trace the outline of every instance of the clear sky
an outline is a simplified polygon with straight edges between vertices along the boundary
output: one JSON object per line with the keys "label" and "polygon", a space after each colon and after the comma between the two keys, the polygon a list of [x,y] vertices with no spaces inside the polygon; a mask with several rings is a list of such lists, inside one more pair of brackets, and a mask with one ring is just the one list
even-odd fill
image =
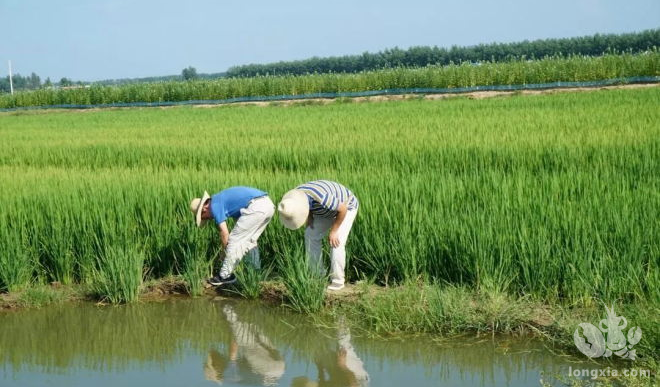
{"label": "clear sky", "polygon": [[32,72],[57,82],[62,77],[85,81],[180,74],[184,67],[193,66],[201,73],[221,72],[233,65],[300,59],[316,56],[328,56],[374,52],[397,46],[401,48],[422,45],[445,47],[495,42],[510,42],[543,38],[571,37],[603,33],[633,32],[660,27],[660,0],[397,0],[325,0],[234,1],[214,0],[0,0],[0,74],[7,74],[7,60],[12,60],[13,71],[26,75]]}

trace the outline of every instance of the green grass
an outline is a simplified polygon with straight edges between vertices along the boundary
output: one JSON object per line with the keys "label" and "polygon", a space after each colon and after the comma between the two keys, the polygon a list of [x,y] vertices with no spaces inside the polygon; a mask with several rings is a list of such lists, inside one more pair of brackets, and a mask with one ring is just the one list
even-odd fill
{"label": "green grass", "polygon": [[7,216],[0,219],[0,291],[8,291],[12,292],[20,290],[25,287],[31,282],[35,268],[35,255],[29,244],[29,234],[26,228],[25,224],[19,224],[16,228],[13,216]]}
{"label": "green grass", "polygon": [[200,296],[203,292],[204,286],[204,282],[211,274],[212,262],[209,261],[206,250],[197,248],[193,246],[189,246],[182,249],[181,253],[183,262],[183,267],[181,271],[181,274],[185,282],[188,293],[193,296]]}
{"label": "green grass", "polygon": [[[197,230],[188,209],[189,200],[207,190],[212,193],[233,185],[247,185],[265,189],[276,203],[286,191],[305,181],[324,177],[344,183],[355,192],[362,204],[348,243],[347,280],[368,278],[379,284],[396,284],[421,277],[479,291],[494,288],[501,293],[551,302],[593,304],[594,300],[657,303],[660,299],[660,276],[658,268],[660,224],[660,111],[660,88],[633,89],[475,100],[459,98],[441,101],[418,100],[317,106],[144,109],[104,111],[0,114],[0,236],[0,287],[3,291],[49,282],[103,284],[102,297],[125,301],[133,298],[143,276],[148,279],[187,273],[191,285],[205,274],[205,262],[213,260],[213,247],[201,247],[198,237],[217,247],[219,243],[215,229]],[[263,262],[279,275],[304,238],[301,233],[285,230],[275,218],[259,241]],[[201,267],[187,262],[182,250],[200,248],[189,262],[201,262]]]}
{"label": "green grass", "polygon": [[72,296],[68,290],[59,290],[47,285],[43,286],[40,286],[28,288],[19,293],[17,300],[18,305],[22,307],[38,308],[44,306],[53,304],[63,302],[71,298]]}
{"label": "green grass", "polygon": [[505,293],[497,291],[478,292],[467,287],[448,285],[433,285],[423,282],[408,282],[397,287],[375,291],[367,287],[354,302],[347,303],[339,309],[345,313],[363,329],[371,333],[386,335],[415,332],[423,332],[450,335],[472,332],[480,333],[489,332],[505,333],[523,331],[536,314],[532,303],[522,298],[512,297]]}
{"label": "green grass", "polygon": [[259,268],[255,267],[255,265],[248,261],[248,257],[245,257],[236,268],[234,273],[235,273],[237,280],[236,292],[243,297],[249,299],[259,299],[262,293],[262,281],[267,280],[271,273],[273,267]]}
{"label": "green grass", "polygon": [[[388,288],[377,288],[367,285],[358,288],[357,293],[349,299],[334,304],[330,311],[337,316],[345,316],[354,328],[369,336],[392,337],[405,337],[410,334],[426,333],[441,337],[484,335],[491,337],[501,334],[512,334],[524,337],[531,334],[544,338],[549,349],[567,355],[583,356],[576,348],[572,336],[580,323],[589,322],[596,324],[607,317],[603,302],[597,302],[589,306],[547,304],[528,297],[512,295],[497,289],[480,289],[444,284],[430,284],[424,281],[408,281],[400,286]],[[614,356],[597,360],[602,367],[651,369],[655,376],[658,369],[658,356],[657,349],[660,344],[660,327],[656,317],[660,311],[657,303],[640,302],[633,304],[617,303],[615,307],[619,314],[625,316],[628,324],[626,330],[635,326],[641,327],[643,334],[642,339],[634,347],[638,357],[634,363]],[[600,380],[594,384],[600,386],[619,385],[632,385],[639,386],[654,385],[654,379],[620,377]]]}
{"label": "green grass", "polygon": [[467,63],[444,66],[431,66],[420,68],[400,68],[363,72],[355,74],[319,74],[299,76],[270,76],[197,81],[193,82],[167,82],[147,84],[133,84],[116,87],[108,86],[94,86],[76,89],[44,89],[0,96],[0,108],[70,104],[96,104],[228,99],[240,97],[294,95],[317,93],[356,92],[404,88],[452,88],[478,86],[534,84],[556,82],[579,82],[637,76],[660,76],[660,51],[653,50],[642,54],[610,54],[599,57],[578,56],[546,58],[534,61],[522,60],[494,63],[484,62],[477,66]]}
{"label": "green grass", "polygon": [[181,274],[185,282],[186,288],[189,294],[193,296],[198,296],[202,294],[204,289],[204,284],[207,278],[210,278],[214,264],[214,259],[218,254],[218,245],[217,241],[212,239],[208,229],[204,230],[189,229],[184,229],[188,234],[182,234],[178,248],[179,252],[172,254],[180,261],[178,270]]}
{"label": "green grass", "polygon": [[142,283],[143,277],[144,253],[131,246],[119,247],[112,246],[107,248],[98,260],[98,268],[94,270],[92,277],[93,281],[90,284],[90,292],[103,301],[107,301],[111,303],[133,302],[137,300]]}
{"label": "green grass", "polygon": [[286,288],[286,299],[287,305],[297,312],[312,314],[318,312],[324,305],[325,293],[328,282],[328,278],[310,267],[305,256],[303,246],[298,245],[292,253],[278,257],[279,270],[284,284]]}

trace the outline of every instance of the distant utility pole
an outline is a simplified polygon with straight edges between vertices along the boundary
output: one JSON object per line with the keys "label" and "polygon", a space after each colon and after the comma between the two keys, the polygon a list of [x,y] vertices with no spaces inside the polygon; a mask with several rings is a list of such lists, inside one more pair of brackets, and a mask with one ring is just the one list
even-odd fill
{"label": "distant utility pole", "polygon": [[11,61],[9,60],[8,59],[9,73],[10,91],[13,96],[13,87],[12,76]]}

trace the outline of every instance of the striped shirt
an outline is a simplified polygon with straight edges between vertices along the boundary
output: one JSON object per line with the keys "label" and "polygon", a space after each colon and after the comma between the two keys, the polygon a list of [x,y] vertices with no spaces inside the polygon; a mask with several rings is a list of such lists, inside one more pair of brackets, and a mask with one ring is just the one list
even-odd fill
{"label": "striped shirt", "polygon": [[295,188],[303,191],[308,196],[310,207],[310,212],[315,215],[330,218],[336,217],[338,208],[341,203],[346,203],[348,210],[355,210],[360,206],[357,197],[347,188],[341,184],[332,181],[324,180],[316,180],[301,185]]}

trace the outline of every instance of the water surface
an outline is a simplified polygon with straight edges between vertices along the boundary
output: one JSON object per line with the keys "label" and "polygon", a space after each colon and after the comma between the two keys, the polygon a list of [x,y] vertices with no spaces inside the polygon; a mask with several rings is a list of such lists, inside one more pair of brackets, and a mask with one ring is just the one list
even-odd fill
{"label": "water surface", "polygon": [[431,336],[389,340],[369,338],[339,320],[313,324],[305,317],[252,302],[221,299],[186,298],[124,306],[66,305],[0,314],[0,386],[211,386],[215,385],[234,386],[523,386],[539,385],[543,372],[567,374],[569,365],[576,365],[550,351],[538,342],[524,339],[462,338],[440,341]]}

